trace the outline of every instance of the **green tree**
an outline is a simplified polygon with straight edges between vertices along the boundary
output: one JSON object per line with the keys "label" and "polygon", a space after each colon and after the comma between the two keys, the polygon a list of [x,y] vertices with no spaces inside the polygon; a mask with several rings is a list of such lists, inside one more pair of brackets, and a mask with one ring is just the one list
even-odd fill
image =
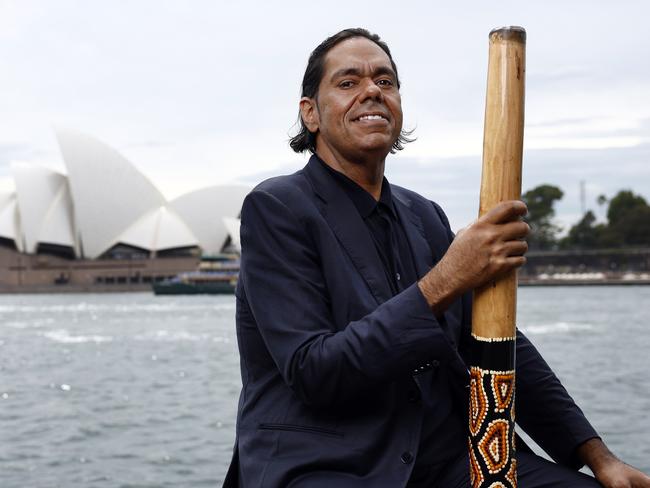
{"label": "green tree", "polygon": [[543,184],[528,191],[522,195],[522,199],[528,207],[528,214],[525,219],[531,227],[531,233],[528,239],[529,249],[538,249],[542,250],[555,248],[557,244],[556,234],[561,230],[552,220],[555,214],[554,204],[564,196],[563,192],[559,187],[547,184]]}
{"label": "green tree", "polygon": [[593,212],[589,210],[584,215],[582,219],[569,230],[567,236],[562,239],[560,244],[562,248],[577,249],[593,249],[601,246],[603,240],[603,236],[606,231],[606,226],[603,224],[596,224],[596,218]]}
{"label": "green tree", "polygon": [[609,205],[607,213],[607,217],[610,225],[615,225],[628,214],[644,207],[649,207],[646,201],[641,195],[635,195],[631,190],[620,190],[618,194],[609,201]]}
{"label": "green tree", "polygon": [[606,195],[602,194],[598,196],[596,201],[599,206],[601,206],[608,202]]}
{"label": "green tree", "polygon": [[629,190],[622,190],[609,201],[609,205],[607,213],[608,223],[607,233],[604,237],[604,244],[617,247],[650,245],[650,207],[645,199]]}

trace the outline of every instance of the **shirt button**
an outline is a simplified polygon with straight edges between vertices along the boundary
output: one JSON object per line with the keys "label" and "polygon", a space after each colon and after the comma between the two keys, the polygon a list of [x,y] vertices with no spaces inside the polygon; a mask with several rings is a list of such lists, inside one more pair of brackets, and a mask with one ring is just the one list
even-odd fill
{"label": "shirt button", "polygon": [[399,282],[401,279],[401,277],[399,273],[396,273],[396,278]]}
{"label": "shirt button", "polygon": [[400,458],[402,462],[403,463],[408,465],[409,464],[413,461],[413,454],[409,451],[403,452]]}
{"label": "shirt button", "polygon": [[431,362],[431,366],[434,368],[437,368],[440,364],[439,360],[434,360]]}

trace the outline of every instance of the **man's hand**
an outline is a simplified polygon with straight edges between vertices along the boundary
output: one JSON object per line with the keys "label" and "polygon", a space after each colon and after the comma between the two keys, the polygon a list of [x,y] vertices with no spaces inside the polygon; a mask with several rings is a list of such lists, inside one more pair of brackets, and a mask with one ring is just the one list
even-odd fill
{"label": "man's hand", "polygon": [[429,304],[436,313],[442,312],[458,296],[524,264],[528,244],[523,240],[528,234],[531,228],[520,218],[527,213],[527,207],[523,202],[515,200],[500,203],[472,224],[459,232],[442,259],[418,284]]}
{"label": "man's hand", "polygon": [[650,488],[650,478],[638,470],[624,463],[614,456],[600,439],[591,439],[583,444],[578,449],[578,454],[582,461],[586,463],[592,471],[599,482],[606,488]]}

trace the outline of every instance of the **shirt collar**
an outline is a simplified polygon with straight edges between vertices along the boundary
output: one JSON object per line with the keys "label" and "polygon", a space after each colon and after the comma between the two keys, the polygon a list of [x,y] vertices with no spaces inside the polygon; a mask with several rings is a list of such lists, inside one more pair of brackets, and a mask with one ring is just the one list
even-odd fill
{"label": "shirt collar", "polygon": [[396,213],[393,204],[389,181],[383,176],[381,194],[378,202],[372,195],[354,181],[342,173],[336,170],[327,164],[319,157],[315,155],[320,164],[324,166],[328,172],[350,198],[357,209],[361,217],[365,219],[380,205],[386,208],[392,216],[396,218]]}

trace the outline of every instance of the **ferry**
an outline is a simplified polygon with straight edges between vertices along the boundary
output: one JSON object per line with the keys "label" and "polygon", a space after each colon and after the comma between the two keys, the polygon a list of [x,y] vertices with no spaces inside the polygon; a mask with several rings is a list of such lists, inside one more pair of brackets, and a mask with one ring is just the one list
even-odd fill
{"label": "ferry", "polygon": [[239,257],[226,255],[206,256],[202,257],[197,270],[178,274],[172,278],[153,283],[153,291],[157,295],[200,294],[234,294],[237,283],[240,263]]}

